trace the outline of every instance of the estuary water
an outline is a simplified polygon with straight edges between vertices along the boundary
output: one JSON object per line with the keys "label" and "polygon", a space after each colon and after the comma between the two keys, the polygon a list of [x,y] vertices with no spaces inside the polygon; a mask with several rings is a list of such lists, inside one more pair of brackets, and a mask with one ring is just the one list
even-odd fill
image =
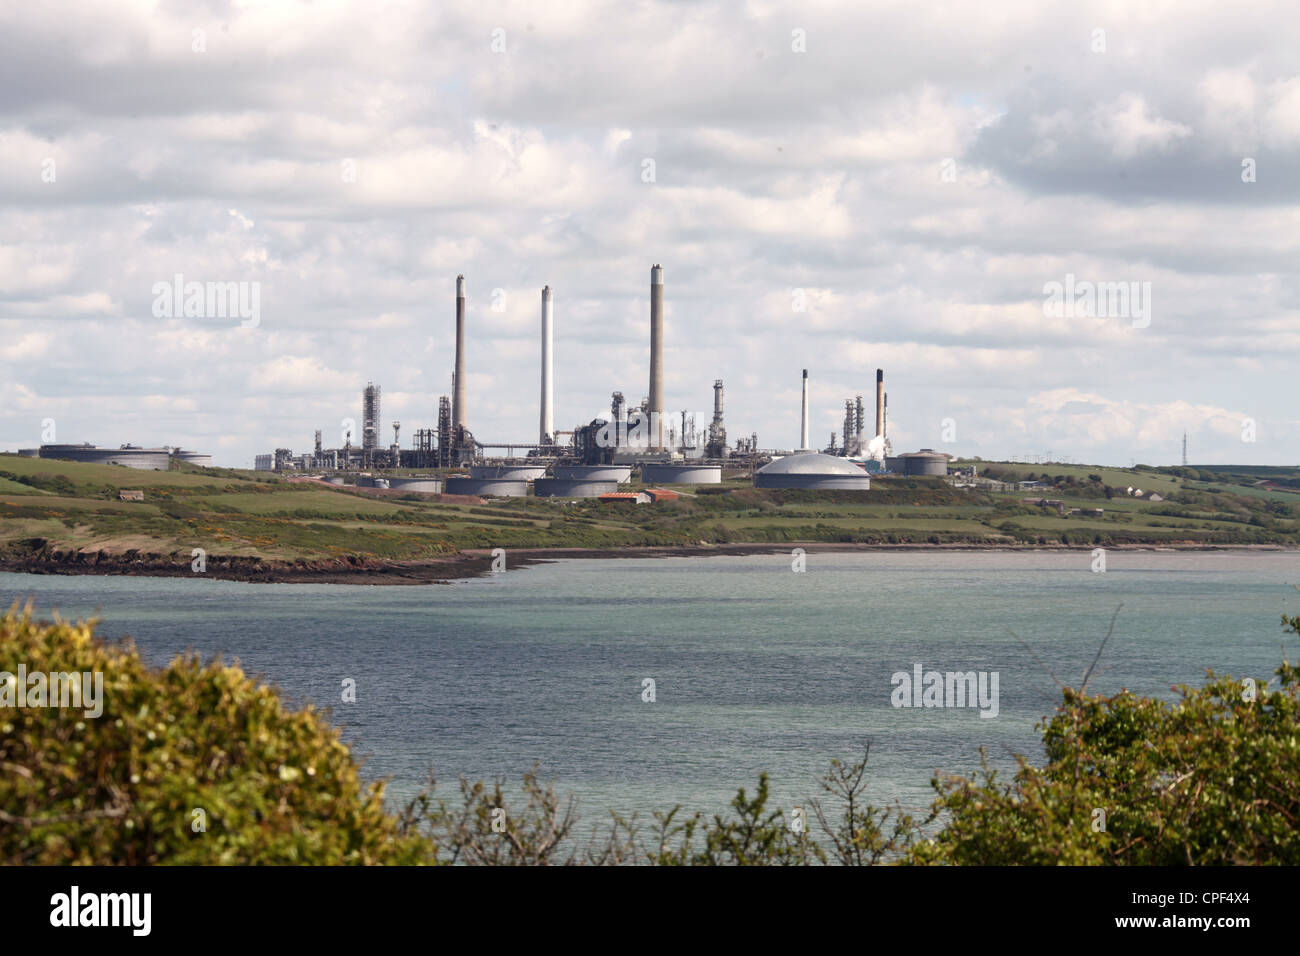
{"label": "estuary water", "polygon": [[[453,584],[405,587],[248,584],[201,579],[0,574],[0,600],[34,599],[39,615],[99,616],[102,636],[132,636],[147,659],[159,665],[187,648],[233,660],[281,688],[292,702],[326,706],[364,760],[367,777],[387,777],[393,804],[413,795],[432,768],[451,792],[457,775],[515,780],[536,762],[561,793],[573,793],[584,821],[681,805],[691,811],[722,812],[741,785],[752,791],[761,770],[771,774],[774,800],[782,807],[805,803],[832,758],[853,759],[871,741],[869,799],[923,809],[931,799],[935,771],[970,773],[983,745],[996,766],[1011,769],[1015,753],[1042,760],[1038,721],[1060,703],[1055,675],[1077,686],[1122,602],[1115,629],[1091,683],[1107,694],[1122,689],[1173,699],[1175,684],[1200,685],[1207,670],[1268,679],[1282,655],[1281,615],[1300,613],[1300,555],[1291,553],[1109,551],[1105,572],[1094,572],[1089,552],[988,552],[809,553],[805,572],[794,572],[790,555],[564,560]],[[997,715],[983,718],[979,707],[911,708],[892,706],[895,672],[911,673],[923,670],[998,673]],[[355,680],[356,702],[342,701],[344,680]]]}

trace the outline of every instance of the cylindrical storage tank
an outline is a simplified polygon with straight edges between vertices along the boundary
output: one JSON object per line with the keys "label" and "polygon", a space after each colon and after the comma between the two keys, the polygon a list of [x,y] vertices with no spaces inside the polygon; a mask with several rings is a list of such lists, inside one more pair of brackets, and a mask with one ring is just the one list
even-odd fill
{"label": "cylindrical storage tank", "polygon": [[892,473],[901,473],[904,468],[905,459],[899,456],[888,456],[885,460],[885,464],[886,470]]}
{"label": "cylindrical storage tank", "polygon": [[531,481],[545,475],[546,465],[470,465],[469,470],[471,477],[482,479],[503,479],[521,481]]}
{"label": "cylindrical storage tank", "polygon": [[721,466],[693,464],[643,463],[641,467],[641,481],[645,484],[663,484],[667,483],[684,484],[714,484],[721,483]]}
{"label": "cylindrical storage tank", "polygon": [[631,475],[631,465],[564,465],[556,464],[554,468],[553,476],[557,479],[576,481],[588,480],[621,483],[629,482]]}
{"label": "cylindrical storage tank", "polygon": [[212,456],[208,454],[201,454],[196,452],[173,449],[172,454],[173,458],[192,464],[199,467],[210,467],[212,463]]}
{"label": "cylindrical storage tank", "polygon": [[373,476],[363,475],[358,475],[355,483],[357,487],[375,487],[375,480]]}
{"label": "cylindrical storage tank", "polygon": [[332,485],[340,486],[344,485],[344,478],[337,476],[333,476],[325,478],[325,482]]}
{"label": "cylindrical storage tank", "polygon": [[373,487],[380,489],[387,489],[390,487],[388,479],[378,478],[373,479]]}
{"label": "cylindrical storage tank", "polygon": [[523,497],[527,492],[527,482],[499,479],[479,479],[471,477],[448,477],[444,483],[445,493],[478,496]]}
{"label": "cylindrical storage tank", "polygon": [[947,472],[947,459],[927,457],[909,457],[905,474],[923,476],[945,476]]}
{"label": "cylindrical storage tank", "polygon": [[393,490],[398,490],[425,493],[441,493],[443,484],[441,480],[431,478],[415,477],[394,477],[388,479],[388,486]]}
{"label": "cylindrical storage tank", "polygon": [[165,449],[151,449],[135,447],[114,449],[97,447],[89,445],[42,445],[39,450],[39,457],[51,459],[76,461],[97,464],[114,464],[142,470],[168,470],[170,465],[170,452]]}
{"label": "cylindrical storage tank", "polygon": [[617,492],[618,482],[585,479],[539,478],[534,483],[534,492],[537,497],[553,497],[590,498]]}
{"label": "cylindrical storage tank", "polygon": [[942,453],[937,453],[930,449],[923,449],[918,452],[902,455],[904,474],[919,476],[946,476],[947,470],[948,456]]}

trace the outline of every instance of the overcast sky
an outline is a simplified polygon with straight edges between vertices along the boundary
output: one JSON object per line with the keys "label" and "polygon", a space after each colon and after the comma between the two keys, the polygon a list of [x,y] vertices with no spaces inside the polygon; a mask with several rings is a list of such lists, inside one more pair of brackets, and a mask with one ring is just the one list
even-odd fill
{"label": "overcast sky", "polygon": [[[469,425],[481,442],[533,441],[538,433],[539,288],[554,288],[556,427],[566,429],[603,413],[615,388],[635,402],[648,393],[649,268],[666,270],[666,406],[709,414],[714,379],[725,380],[728,434],[757,433],[762,448],[798,445],[800,369],[810,369],[814,444],[840,429],[845,397],[874,394],[874,368],[885,368],[894,450],[928,447],[987,458],[1038,455],[1109,464],[1177,464],[1186,430],[1192,462],[1300,464],[1300,19],[1293,3],[599,3],[57,2],[0,6],[0,450],[37,445],[50,418],[58,441],[184,445],[240,468],[274,447],[308,450],[317,427],[337,446],[341,419],[357,418],[366,381],[383,387],[383,437],[433,425],[453,367],[455,275],[469,284]],[[187,281],[258,283],[259,318],[157,315],[154,285]],[[1070,281],[1139,283],[1146,315],[1049,315],[1045,285]]]}

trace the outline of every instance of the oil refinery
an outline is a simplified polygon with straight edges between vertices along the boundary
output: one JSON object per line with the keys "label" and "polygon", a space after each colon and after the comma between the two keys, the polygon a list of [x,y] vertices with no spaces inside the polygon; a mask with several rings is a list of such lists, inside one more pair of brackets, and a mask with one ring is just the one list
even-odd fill
{"label": "oil refinery", "polygon": [[887,402],[883,369],[876,369],[875,428],[869,432],[862,394],[846,399],[843,431],[823,449],[813,448],[809,429],[808,370],[803,370],[800,445],[794,450],[759,449],[757,433],[729,442],[724,422],[724,380],[715,378],[712,417],[706,427],[698,428],[693,414],[670,419],[665,409],[664,269],[657,262],[650,270],[648,393],[638,404],[630,403],[621,391],[612,391],[609,415],[557,431],[554,419],[554,296],[549,284],[540,290],[540,374],[538,430],[536,440],[484,441],[473,434],[466,344],[470,333],[465,276],[455,277],[455,347],[451,395],[439,396],[436,426],[415,428],[405,449],[400,444],[401,422],[391,421],[392,443],[382,443],[381,386],[370,381],[362,391],[360,428],[345,429],[340,447],[325,448],[318,429],[311,452],[296,454],[285,447],[256,457],[256,469],[316,474],[336,485],[350,472],[359,485],[482,496],[536,496],[595,497],[612,493],[636,471],[644,484],[718,485],[725,475],[752,477],[757,487],[868,488],[871,473],[945,474],[948,457],[928,450],[894,457],[887,435]]}

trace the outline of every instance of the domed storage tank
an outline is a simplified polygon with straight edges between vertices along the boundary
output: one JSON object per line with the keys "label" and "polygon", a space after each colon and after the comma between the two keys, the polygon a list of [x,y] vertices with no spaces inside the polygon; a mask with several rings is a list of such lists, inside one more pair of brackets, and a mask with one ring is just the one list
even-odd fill
{"label": "domed storage tank", "polygon": [[828,490],[868,490],[870,486],[870,477],[865,470],[846,459],[815,452],[800,452],[773,461],[756,472],[754,478],[754,486],[758,488],[782,488]]}
{"label": "domed storage tank", "polygon": [[608,481],[618,483],[624,483],[629,481],[631,476],[631,465],[564,465],[556,464],[554,470],[553,475],[555,479],[574,480]]}
{"label": "domed storage tank", "polygon": [[676,463],[648,463],[641,464],[641,481],[645,484],[714,484],[721,483],[721,466],[715,465]]}

